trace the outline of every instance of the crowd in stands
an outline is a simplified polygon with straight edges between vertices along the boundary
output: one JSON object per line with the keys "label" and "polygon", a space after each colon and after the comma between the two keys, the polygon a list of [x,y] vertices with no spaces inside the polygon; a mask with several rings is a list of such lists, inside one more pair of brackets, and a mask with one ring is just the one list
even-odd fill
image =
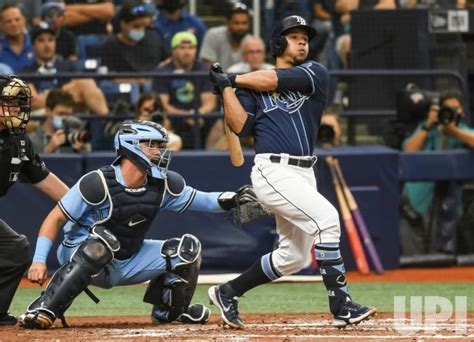
{"label": "crowd in stands", "polygon": [[[262,38],[251,35],[252,18],[251,1],[227,1],[222,19],[223,25],[208,28],[200,17],[188,13],[186,0],[0,0],[0,27],[2,32],[0,51],[0,71],[4,74],[18,74],[29,80],[34,97],[33,105],[35,117],[43,119],[28,128],[47,144],[38,150],[48,153],[61,151],[51,146],[60,141],[49,118],[55,109],[47,106],[49,93],[66,97],[64,101],[74,114],[110,115],[137,112],[141,95],[157,103],[163,120],[179,139],[174,148],[192,149],[196,147],[210,149],[224,149],[226,144],[223,138],[223,122],[219,114],[220,104],[206,76],[210,64],[217,61],[228,73],[243,73],[274,68],[266,42],[271,28],[278,19],[290,14],[300,14],[320,32],[311,47],[311,58],[318,60],[332,70],[350,67],[350,12],[355,9],[387,9],[416,6],[417,1],[379,0],[303,0],[265,2],[260,14],[263,20]],[[102,128],[93,128],[94,134],[104,131],[105,140],[95,139],[87,147],[67,146],[75,151],[111,149],[110,138],[114,125],[109,123]],[[114,73],[119,72],[152,73],[149,77],[103,79],[84,78],[83,73]],[[27,77],[33,75],[53,75],[63,73],[76,73],[82,77],[66,79],[50,77],[46,79]],[[338,123],[337,107],[327,120]],[[43,126],[40,135],[37,126]],[[102,124],[96,120],[89,124]]]}

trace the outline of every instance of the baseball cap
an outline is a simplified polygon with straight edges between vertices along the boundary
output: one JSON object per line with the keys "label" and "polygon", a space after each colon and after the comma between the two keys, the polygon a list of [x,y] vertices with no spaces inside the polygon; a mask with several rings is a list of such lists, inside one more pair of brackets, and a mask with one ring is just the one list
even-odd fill
{"label": "baseball cap", "polygon": [[171,46],[173,49],[184,43],[189,43],[194,46],[198,45],[197,44],[197,39],[195,35],[192,32],[188,31],[181,31],[183,32],[179,32],[174,35],[171,41]]}
{"label": "baseball cap", "polygon": [[53,14],[59,14],[57,15],[64,13],[65,9],[65,4],[59,1],[50,1],[45,3],[41,6],[41,10],[42,16],[43,18],[47,17]]}
{"label": "baseball cap", "polygon": [[30,32],[31,41],[34,42],[39,35],[46,32],[50,33],[55,36],[56,32],[57,31],[46,22],[42,21],[36,26],[34,26]]}
{"label": "baseball cap", "polygon": [[153,17],[156,13],[156,8],[150,4],[146,3],[142,1],[131,1],[123,4],[119,13],[119,20],[127,22],[140,18],[145,17]]}

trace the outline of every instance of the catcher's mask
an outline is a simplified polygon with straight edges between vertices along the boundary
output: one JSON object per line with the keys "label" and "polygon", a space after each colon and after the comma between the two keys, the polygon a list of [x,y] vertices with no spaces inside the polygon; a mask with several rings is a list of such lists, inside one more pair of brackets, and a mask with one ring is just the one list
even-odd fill
{"label": "catcher's mask", "polygon": [[122,157],[128,158],[151,177],[165,179],[167,170],[171,157],[171,151],[166,146],[169,140],[166,129],[159,124],[154,122],[141,120],[126,120],[121,125],[115,137],[114,146],[118,156],[115,163]]}
{"label": "catcher's mask", "polygon": [[2,109],[0,118],[5,126],[12,131],[24,132],[30,116],[31,110],[31,91],[28,85],[22,80],[15,76],[0,76],[0,98]]}

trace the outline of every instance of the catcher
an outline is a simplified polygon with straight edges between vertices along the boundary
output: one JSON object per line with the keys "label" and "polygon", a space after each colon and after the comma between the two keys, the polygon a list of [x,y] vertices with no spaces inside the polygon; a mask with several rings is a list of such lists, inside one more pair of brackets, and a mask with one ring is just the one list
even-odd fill
{"label": "catcher", "polygon": [[250,186],[245,186],[236,192],[202,192],[187,186],[181,175],[168,169],[171,153],[166,147],[169,135],[162,126],[153,122],[136,120],[123,122],[115,137],[116,160],[110,165],[102,167],[83,176],[58,203],[45,219],[40,229],[33,261],[28,273],[30,281],[42,284],[47,275],[46,259],[60,228],[64,225],[64,239],[58,250],[58,257],[61,267],[53,276],[42,295],[32,302],[19,320],[22,327],[48,329],[59,316],[65,326],[64,313],[78,295],[84,290],[94,301],[99,301],[86,287],[90,284],[104,288],[141,283],[150,281],[143,300],[153,305],[151,316],[156,324],[174,321],[185,323],[207,323],[211,311],[202,304],[190,304],[196,286],[201,260],[201,243],[195,236],[189,234],[166,240],[146,240],[145,235],[161,208],[182,212],[189,210],[212,212],[220,212],[238,207],[240,212],[246,212],[245,206],[249,204],[254,212],[256,198]]}

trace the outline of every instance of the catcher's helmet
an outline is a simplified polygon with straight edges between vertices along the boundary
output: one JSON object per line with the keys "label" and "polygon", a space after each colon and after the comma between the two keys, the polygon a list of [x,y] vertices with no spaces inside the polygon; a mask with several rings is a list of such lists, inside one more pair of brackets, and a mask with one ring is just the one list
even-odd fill
{"label": "catcher's helmet", "polygon": [[29,119],[31,111],[31,91],[28,85],[22,80],[15,76],[2,75],[0,78],[0,98],[2,109],[0,117],[6,127],[13,131],[24,131]]}
{"label": "catcher's helmet", "polygon": [[312,40],[317,34],[317,30],[307,24],[305,19],[300,16],[292,15],[285,18],[273,28],[271,37],[270,42],[271,52],[273,57],[275,58],[280,55],[284,52],[287,46],[287,42],[285,34],[290,29],[299,27],[305,30],[308,36],[308,41]]}
{"label": "catcher's helmet", "polygon": [[[166,130],[159,124],[154,122],[141,120],[126,120],[121,125],[115,136],[114,145],[118,157],[115,162],[116,162],[122,157],[128,158],[151,177],[165,179],[166,173],[171,157],[171,150],[167,149],[166,145],[169,141],[169,137]],[[154,148],[158,148],[160,152],[158,156],[151,158],[145,154],[141,147],[140,143],[146,143]]]}

